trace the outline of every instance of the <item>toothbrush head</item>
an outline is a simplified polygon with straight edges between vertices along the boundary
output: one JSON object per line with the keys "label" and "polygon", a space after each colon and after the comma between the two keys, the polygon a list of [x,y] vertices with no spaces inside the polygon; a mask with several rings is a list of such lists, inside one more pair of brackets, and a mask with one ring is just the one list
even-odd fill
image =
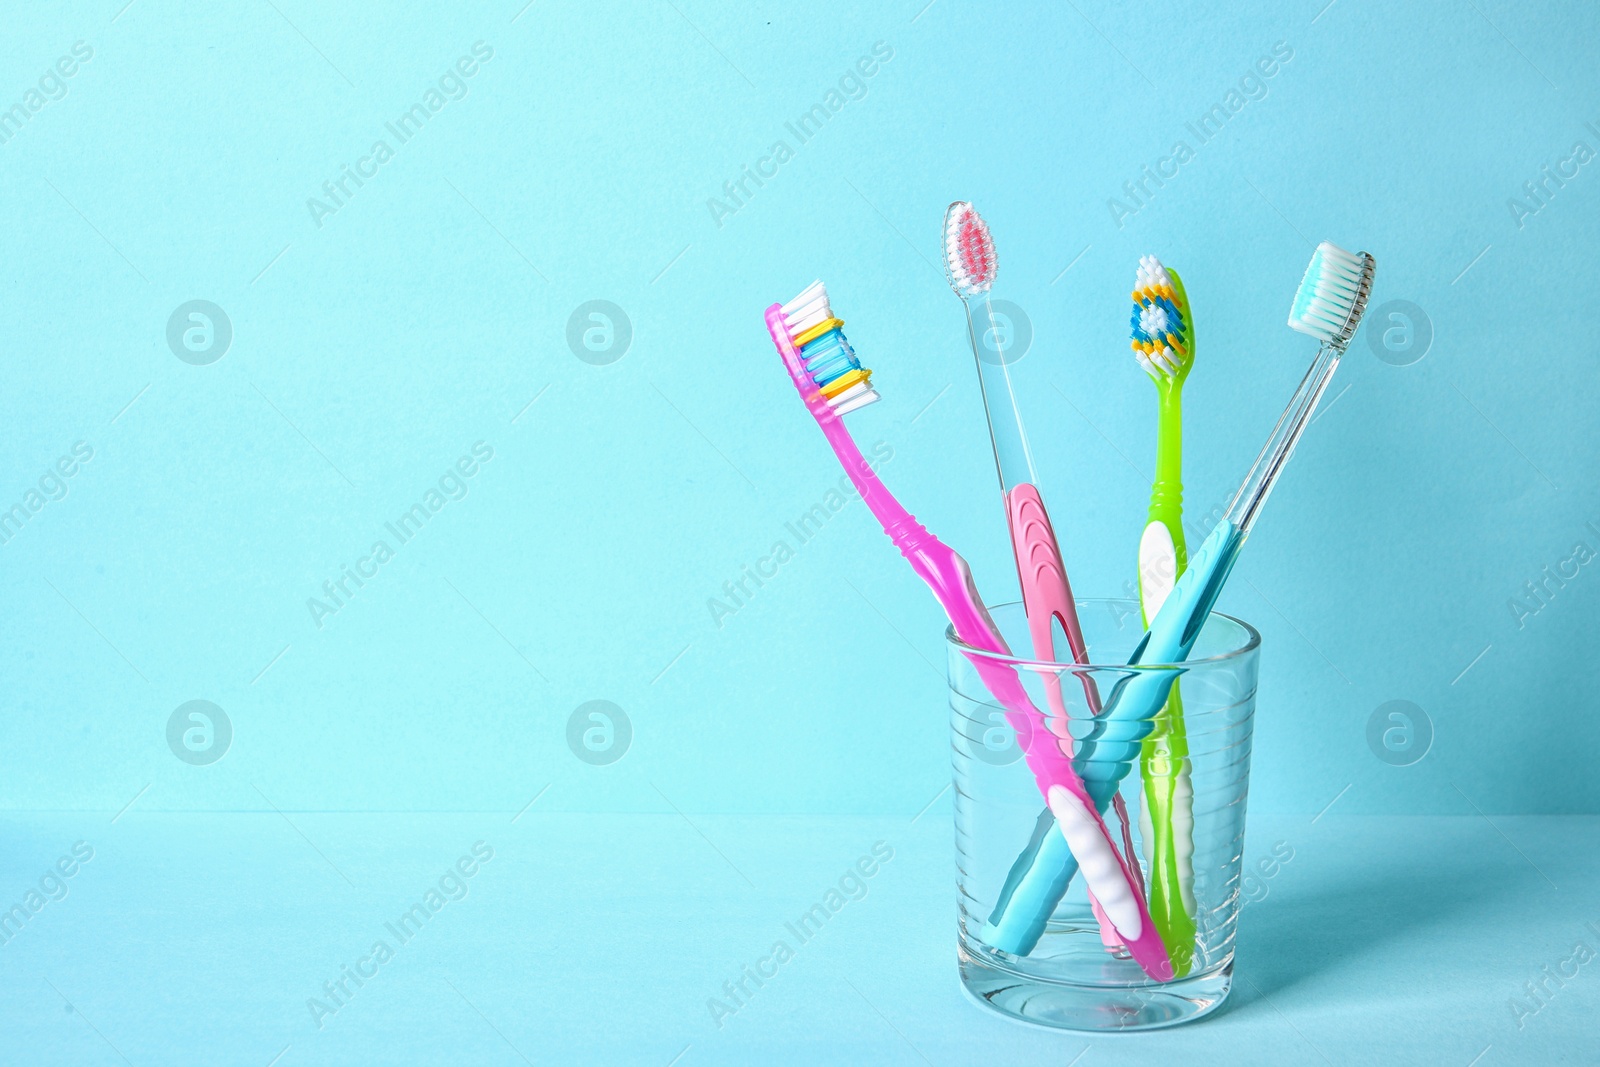
{"label": "toothbrush head", "polygon": [[814,282],[795,298],[781,308],[784,327],[799,355],[802,373],[826,400],[836,415],[842,415],[882,399],[870,382],[871,371],[862,367],[842,330],[843,321],[832,314],[825,286],[819,281]]}
{"label": "toothbrush head", "polygon": [[1157,257],[1148,254],[1139,260],[1132,296],[1131,346],[1138,363],[1157,382],[1182,382],[1192,365],[1193,349],[1189,307],[1180,281],[1162,265]]}
{"label": "toothbrush head", "polygon": [[1352,254],[1328,242],[1322,242],[1316,249],[1295,297],[1288,320],[1289,327],[1343,350],[1354,336],[1367,305],[1375,272],[1375,259],[1365,252]]}
{"label": "toothbrush head", "polygon": [[986,293],[992,288],[997,269],[995,250],[989,227],[969,202],[958,201],[951,204],[947,210],[944,227],[944,247],[947,279],[952,289],[964,299]]}

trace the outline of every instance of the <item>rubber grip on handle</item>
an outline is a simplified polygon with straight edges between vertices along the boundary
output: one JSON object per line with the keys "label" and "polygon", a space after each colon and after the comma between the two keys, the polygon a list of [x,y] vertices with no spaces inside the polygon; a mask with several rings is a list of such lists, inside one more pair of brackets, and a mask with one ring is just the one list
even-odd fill
{"label": "rubber grip on handle", "polygon": [[[1025,482],[1012,488],[1006,495],[1007,515],[1035,659],[1054,662],[1054,623],[1059,620],[1075,663],[1087,662],[1087,651],[1070,586],[1046,507],[1036,487]],[[1137,870],[1137,858],[1130,852],[1123,864],[1116,864],[1114,857],[1099,856],[1097,863],[1088,856],[1081,857],[1085,865],[1099,867],[1112,880],[1101,883],[1117,900],[1143,903],[1142,873]],[[1100,898],[1100,887],[1090,884],[1090,899],[1104,946],[1110,951],[1124,947],[1116,927],[1129,928],[1128,918],[1132,917],[1134,930],[1150,921],[1147,913],[1120,911],[1125,920],[1120,925],[1109,915]],[[1053,732],[1059,737],[1070,736],[1065,727],[1068,714],[1059,674],[1051,673],[1042,677],[1053,715],[1060,725]],[[1100,711],[1099,695],[1093,679],[1084,676],[1085,697],[1091,717]],[[1091,834],[1070,839],[1074,847],[1094,848],[1099,839]],[[1115,875],[1131,866],[1131,884],[1119,884]],[[1116,811],[1123,821],[1123,838],[1129,839],[1125,808],[1119,804]]]}
{"label": "rubber grip on handle", "polygon": [[1025,483],[1014,487],[1006,494],[1007,515],[1035,657],[1044,661],[1054,661],[1052,619],[1060,621],[1075,662],[1086,662],[1087,651],[1071,590],[1050,519],[1038,490],[1033,485]]}

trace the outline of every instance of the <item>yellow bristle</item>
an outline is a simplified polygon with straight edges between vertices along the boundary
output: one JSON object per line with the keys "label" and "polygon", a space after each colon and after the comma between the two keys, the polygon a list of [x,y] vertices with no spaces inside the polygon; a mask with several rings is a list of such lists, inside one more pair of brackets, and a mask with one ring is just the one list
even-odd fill
{"label": "yellow bristle", "polygon": [[863,369],[851,371],[830,383],[821,390],[824,397],[830,399],[859,383],[869,381],[871,370]]}
{"label": "yellow bristle", "polygon": [[792,339],[794,344],[797,348],[802,347],[819,337],[836,328],[842,327],[843,321],[837,318],[830,318],[805,331]]}

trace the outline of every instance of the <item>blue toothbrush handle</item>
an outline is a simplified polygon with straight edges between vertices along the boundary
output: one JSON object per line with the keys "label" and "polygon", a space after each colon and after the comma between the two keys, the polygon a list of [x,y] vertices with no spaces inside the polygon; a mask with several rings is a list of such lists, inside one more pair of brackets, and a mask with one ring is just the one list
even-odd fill
{"label": "blue toothbrush handle", "polygon": [[[1220,521],[1194,554],[1129,660],[1129,666],[1181,663],[1187,658],[1237,559],[1244,535],[1228,520]],[[1088,784],[1092,778],[1113,775],[1119,782],[1138,755],[1139,744],[1153,727],[1154,718],[1165,703],[1179,671],[1134,671],[1117,685],[1076,754],[1077,768]]]}
{"label": "blue toothbrush handle", "polygon": [[[1078,868],[1074,858],[1046,809],[1027,847],[1015,862],[981,936],[990,947],[1024,957],[1033,950]],[[1138,757],[1141,741],[1147,736],[1177,677],[1172,671],[1134,671],[1117,685],[1087,737],[1079,744],[1074,763],[1097,807],[1103,811]],[[1223,519],[1198,548],[1131,657],[1130,665],[1180,663],[1188,656],[1236,561],[1245,535],[1232,523]]]}
{"label": "blue toothbrush handle", "polygon": [[1041,813],[1030,841],[1015,861],[988,920],[978,935],[991,948],[1025,957],[1031,952],[1045,931],[1047,923],[1079,869],[1062,833],[1056,828],[1053,814],[1047,806]]}
{"label": "blue toothbrush handle", "polygon": [[1236,561],[1244,536],[1237,526],[1224,518],[1190,557],[1185,573],[1180,576],[1140,644],[1130,658],[1130,663],[1178,663],[1187,658]]}

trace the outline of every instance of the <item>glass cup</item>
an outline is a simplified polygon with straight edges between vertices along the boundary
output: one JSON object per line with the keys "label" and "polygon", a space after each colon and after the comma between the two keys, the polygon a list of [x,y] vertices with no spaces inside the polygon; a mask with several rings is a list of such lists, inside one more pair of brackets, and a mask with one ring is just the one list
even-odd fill
{"label": "glass cup", "polygon": [[[1191,655],[1184,664],[1125,666],[1144,632],[1136,600],[1078,600],[1089,665],[996,656],[967,646],[947,630],[953,751],[959,912],[958,955],[962,986],[981,1004],[1016,1019],[1058,1028],[1094,1031],[1160,1028],[1199,1018],[1223,1003],[1231,983],[1260,637],[1247,623],[1219,613],[1209,615]],[[983,682],[977,663],[1016,672],[1036,708],[1051,718],[1037,720],[1074,761],[1080,776],[1107,799],[1115,789],[1130,823],[1125,835],[1116,805],[1108,802],[1103,813],[1114,840],[1134,842],[1143,893],[1178,974],[1166,982],[1150,978],[1116,940],[1113,928],[1099,924],[1080,875],[1074,872],[1063,896],[1059,882],[1073,866],[1006,713]],[[1174,681],[1166,706],[1148,723],[1095,718],[1088,712],[1091,695],[1110,710],[1122,683],[1136,671],[1168,673]],[[990,611],[1010,648],[1032,649],[1022,605],[1009,604]],[[1070,661],[1070,653],[1057,627],[1055,657]]]}

